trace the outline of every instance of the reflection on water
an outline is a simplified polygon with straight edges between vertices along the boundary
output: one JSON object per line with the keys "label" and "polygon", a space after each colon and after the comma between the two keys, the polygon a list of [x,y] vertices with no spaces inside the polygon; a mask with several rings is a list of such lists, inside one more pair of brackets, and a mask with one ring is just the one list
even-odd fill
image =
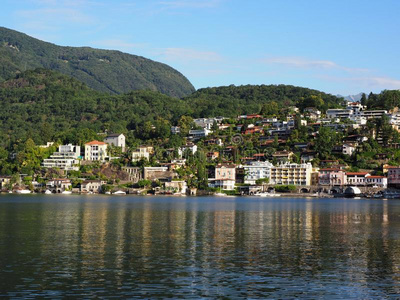
{"label": "reflection on water", "polygon": [[188,198],[150,197],[21,196],[4,196],[0,197],[0,296],[17,297],[32,296],[54,298],[60,296],[79,296],[172,297],[235,297],[308,298],[324,297],[347,298],[396,297],[400,292],[400,201],[325,199]]}

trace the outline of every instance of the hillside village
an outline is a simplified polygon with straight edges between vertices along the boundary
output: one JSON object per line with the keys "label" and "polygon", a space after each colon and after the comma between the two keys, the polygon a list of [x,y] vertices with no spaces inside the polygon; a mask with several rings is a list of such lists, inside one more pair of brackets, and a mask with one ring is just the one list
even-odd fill
{"label": "hillside village", "polygon": [[[327,109],[325,113],[314,107],[306,107],[301,111],[296,107],[286,107],[283,112],[277,110],[273,103],[266,104],[259,114],[241,115],[234,119],[222,117],[193,119],[184,115],[176,125],[170,128],[170,136],[165,143],[145,144],[134,147],[127,145],[125,135],[121,133],[111,134],[98,134],[104,139],[87,141],[84,145],[59,145],[52,141],[38,147],[31,141],[27,141],[36,160],[40,160],[40,168],[32,168],[28,174],[1,174],[0,187],[3,192],[31,191],[53,193],[97,193],[178,194],[185,195],[221,193],[243,195],[263,192],[312,193],[324,194],[342,193],[347,186],[380,190],[399,187],[400,179],[400,140],[399,136],[400,114],[397,110],[369,110],[359,102],[347,102],[344,108],[336,109]],[[14,159],[18,159],[19,152],[9,154]]]}

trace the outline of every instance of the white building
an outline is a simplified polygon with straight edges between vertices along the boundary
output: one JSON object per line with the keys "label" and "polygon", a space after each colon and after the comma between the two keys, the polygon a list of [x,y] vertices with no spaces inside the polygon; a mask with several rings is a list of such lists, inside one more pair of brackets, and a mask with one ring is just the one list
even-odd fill
{"label": "white building", "polygon": [[349,155],[350,156],[355,152],[356,148],[356,146],[354,144],[346,143],[344,144],[343,145],[343,154]]}
{"label": "white building", "polygon": [[169,182],[165,182],[165,190],[167,191],[171,191],[176,193],[185,194],[187,193],[187,185],[186,181],[173,181]]}
{"label": "white building", "polygon": [[381,118],[382,116],[387,114],[387,111],[385,110],[366,110],[361,113],[361,116],[363,116],[367,118],[368,119]]}
{"label": "white building", "polygon": [[367,172],[348,172],[346,173],[347,179],[347,185],[360,186],[365,186],[367,182],[366,179],[366,178],[371,175]]}
{"label": "white building", "polygon": [[353,116],[350,117],[350,120],[358,125],[366,125],[367,123],[367,119],[366,117],[353,115]]}
{"label": "white building", "polygon": [[383,176],[369,176],[365,178],[366,184],[366,185],[371,186],[375,186],[385,188],[387,187],[388,181],[387,177]]}
{"label": "white building", "polygon": [[102,189],[102,185],[106,184],[106,181],[96,180],[86,180],[81,183],[80,191],[83,193],[87,193],[91,192],[94,193],[101,193]]}
{"label": "white building", "polygon": [[138,161],[142,159],[149,160],[151,155],[154,153],[154,148],[151,146],[139,146],[138,149],[132,152],[132,161],[134,162]]}
{"label": "white building", "polygon": [[211,132],[212,131],[206,128],[202,128],[204,129],[192,130],[190,130],[189,133],[189,137],[192,139],[199,139],[208,136]]}
{"label": "white building", "polygon": [[193,121],[196,126],[205,129],[211,130],[214,124],[214,123],[219,124],[225,119],[222,117],[216,117],[214,118],[202,118],[194,119]]}
{"label": "white building", "polygon": [[103,141],[109,145],[112,145],[117,147],[121,147],[122,151],[125,151],[125,138],[124,134],[109,134]]}
{"label": "white building", "polygon": [[247,165],[243,165],[242,167],[244,170],[245,174],[244,183],[246,184],[250,184],[254,185],[258,179],[270,178],[271,170],[272,167],[273,169],[273,164],[267,161],[265,162],[258,161],[254,161]]}
{"label": "white building", "polygon": [[107,147],[108,145],[106,143],[95,140],[85,144],[85,160],[94,161],[106,161],[104,160],[108,157],[107,154]]}
{"label": "white building", "polygon": [[193,143],[189,143],[183,146],[178,149],[178,154],[181,158],[182,157],[184,156],[182,155],[188,151],[190,151],[193,155],[197,152],[198,146]]}
{"label": "white building", "polygon": [[78,158],[79,158],[81,154],[81,150],[80,146],[77,146],[70,144],[66,145],[59,145],[58,152],[54,152],[48,159],[44,159],[42,166],[45,168],[57,168],[68,171],[71,170],[79,170],[79,162]]}
{"label": "white building", "polygon": [[327,117],[331,119],[336,118],[342,119],[345,118],[351,118],[349,117],[353,115],[353,110],[351,109],[328,109],[326,113]]}
{"label": "white building", "polygon": [[65,179],[61,178],[63,179],[55,179],[51,180],[46,183],[46,189],[47,189],[54,193],[61,193],[67,190],[71,190],[72,189],[72,185],[70,180],[69,179]]}
{"label": "white building", "polygon": [[270,179],[269,183],[279,185],[312,185],[312,178],[313,168],[311,163],[301,164],[289,163],[285,163],[271,168],[271,172]]}

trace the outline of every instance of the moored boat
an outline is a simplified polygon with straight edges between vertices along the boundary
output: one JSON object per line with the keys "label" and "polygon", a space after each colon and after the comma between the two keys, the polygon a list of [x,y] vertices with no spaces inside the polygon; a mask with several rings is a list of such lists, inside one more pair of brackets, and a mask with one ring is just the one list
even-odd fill
{"label": "moored boat", "polygon": [[266,192],[264,193],[258,193],[254,194],[254,196],[263,197],[280,197],[281,195],[282,194],[270,193]]}
{"label": "moored boat", "polygon": [[16,193],[21,194],[29,194],[32,192],[30,190],[24,189],[23,189],[16,190]]}
{"label": "moored boat", "polygon": [[126,195],[126,192],[120,190],[115,192],[114,191],[113,195]]}

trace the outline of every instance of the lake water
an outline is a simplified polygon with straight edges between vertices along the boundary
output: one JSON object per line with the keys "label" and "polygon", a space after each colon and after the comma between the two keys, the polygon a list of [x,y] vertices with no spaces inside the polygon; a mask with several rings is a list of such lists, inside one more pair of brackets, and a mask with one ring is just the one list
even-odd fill
{"label": "lake water", "polygon": [[59,298],[63,297],[196,298],[344,298],[397,298],[400,294],[400,201],[340,199],[265,199],[241,197],[236,198],[190,197],[143,197],[121,196],[0,195],[0,297],[36,297]]}

